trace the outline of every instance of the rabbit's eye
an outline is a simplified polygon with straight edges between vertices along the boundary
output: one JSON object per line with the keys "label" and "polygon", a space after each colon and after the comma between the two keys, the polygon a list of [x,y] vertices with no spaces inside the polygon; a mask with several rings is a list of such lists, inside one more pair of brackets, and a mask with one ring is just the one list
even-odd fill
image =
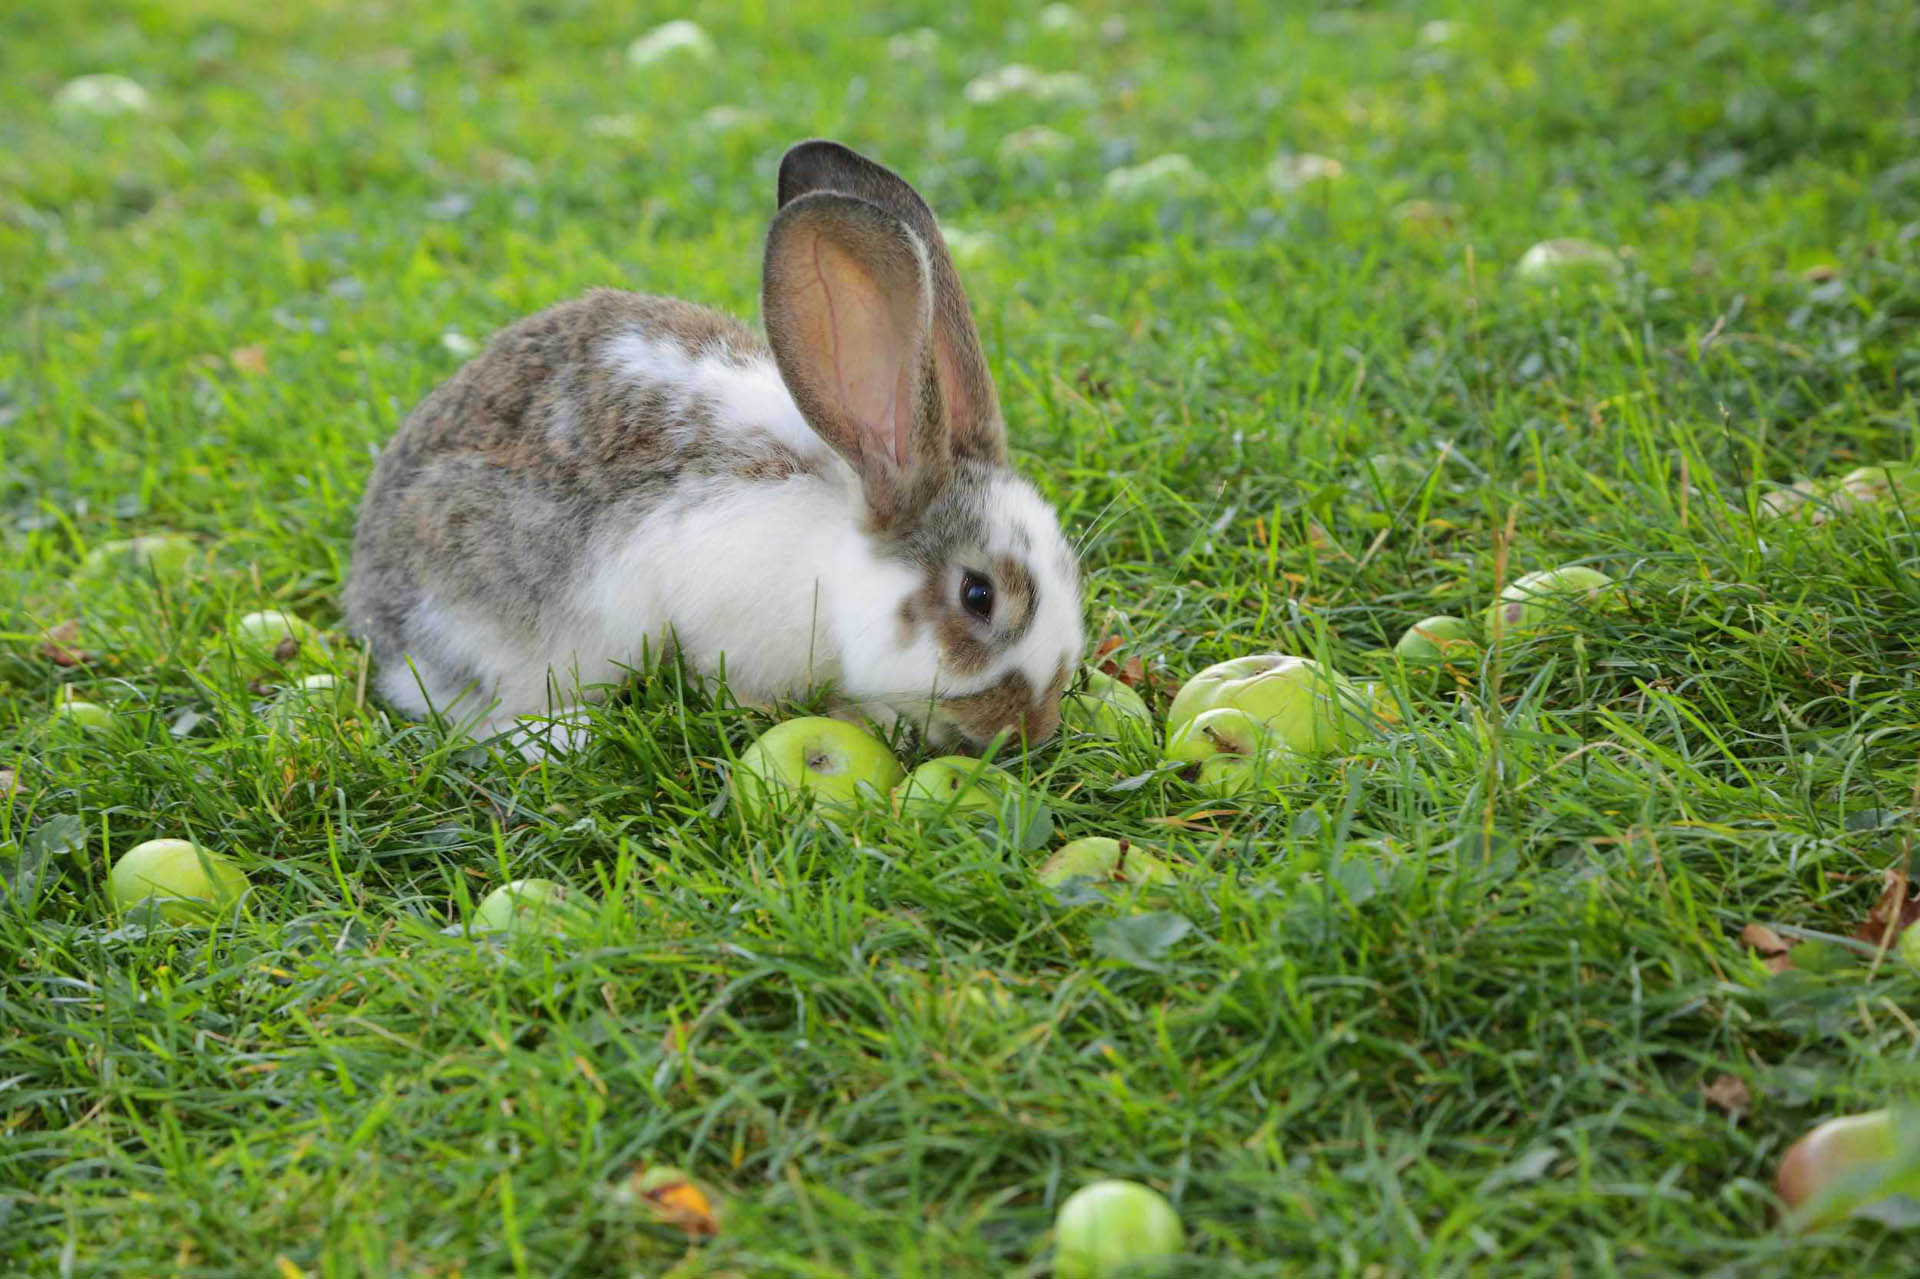
{"label": "rabbit's eye", "polygon": [[994,588],[986,578],[969,570],[963,574],[960,595],[961,606],[968,612],[984,620],[990,617],[994,601]]}

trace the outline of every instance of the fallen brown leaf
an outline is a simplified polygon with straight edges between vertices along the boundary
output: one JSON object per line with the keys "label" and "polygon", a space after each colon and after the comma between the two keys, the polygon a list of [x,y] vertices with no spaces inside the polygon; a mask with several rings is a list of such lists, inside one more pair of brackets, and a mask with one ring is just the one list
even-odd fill
{"label": "fallen brown leaf", "polygon": [[232,366],[241,372],[258,375],[267,373],[268,368],[266,354],[263,347],[256,345],[237,347],[229,353],[228,359]]}
{"label": "fallen brown leaf", "polygon": [[300,652],[300,641],[291,634],[282,638],[273,650],[272,657],[275,662],[282,665],[286,664]]}
{"label": "fallen brown leaf", "polygon": [[1729,1074],[1722,1074],[1701,1091],[1703,1100],[1738,1120],[1751,1106],[1751,1092],[1742,1080]]}
{"label": "fallen brown leaf", "polygon": [[78,647],[80,636],[80,626],[76,620],[67,620],[43,633],[42,640],[36,651],[37,656],[65,669],[86,664],[98,659],[98,654],[86,651]]}
{"label": "fallen brown leaf", "polygon": [[1783,939],[1769,927],[1756,923],[1749,923],[1741,931],[1741,940],[1761,956],[1764,965],[1770,973],[1779,973],[1792,965],[1789,952],[1793,943]]}
{"label": "fallen brown leaf", "polygon": [[1920,897],[1911,890],[1906,871],[1890,867],[1885,873],[1883,893],[1860,926],[1855,929],[1852,937],[1875,947],[1891,947],[1905,929],[1920,920]]}
{"label": "fallen brown leaf", "polygon": [[678,1227],[692,1238],[706,1238],[717,1234],[720,1227],[715,1207],[703,1188],[677,1169],[657,1167],[637,1171],[629,1178],[632,1190],[662,1223]]}
{"label": "fallen brown leaf", "polygon": [[1116,635],[1108,635],[1102,639],[1096,648],[1094,655],[1095,660],[1102,659],[1120,647],[1123,642],[1122,638]]}

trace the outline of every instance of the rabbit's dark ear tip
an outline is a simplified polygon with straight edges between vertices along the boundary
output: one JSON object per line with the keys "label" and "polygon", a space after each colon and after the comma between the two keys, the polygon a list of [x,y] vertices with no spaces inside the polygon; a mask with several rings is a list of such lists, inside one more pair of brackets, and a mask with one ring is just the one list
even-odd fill
{"label": "rabbit's dark ear tip", "polygon": [[823,180],[826,174],[862,162],[864,158],[844,144],[825,138],[813,138],[798,142],[789,147],[782,157],[777,180],[777,207],[783,207],[793,199],[828,184]]}

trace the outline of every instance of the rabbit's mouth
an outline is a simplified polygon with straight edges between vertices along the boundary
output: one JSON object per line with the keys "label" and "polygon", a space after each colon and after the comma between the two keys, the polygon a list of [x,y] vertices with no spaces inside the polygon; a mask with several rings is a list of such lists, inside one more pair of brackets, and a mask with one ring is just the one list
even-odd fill
{"label": "rabbit's mouth", "polygon": [[1064,681],[1037,694],[1025,672],[1013,671],[982,692],[940,700],[928,728],[930,740],[937,727],[945,727],[978,751],[1000,740],[1012,747],[1030,749],[1048,740],[1058,728],[1060,694]]}

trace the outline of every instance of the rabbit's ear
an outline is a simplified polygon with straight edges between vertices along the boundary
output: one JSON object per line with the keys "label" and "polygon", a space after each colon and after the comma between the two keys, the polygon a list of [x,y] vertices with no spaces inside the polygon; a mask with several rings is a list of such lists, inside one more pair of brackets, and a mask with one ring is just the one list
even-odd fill
{"label": "rabbit's ear", "polygon": [[875,523],[883,529],[908,523],[949,479],[951,455],[930,337],[932,293],[925,246],[899,218],[866,201],[839,193],[817,192],[789,202],[773,219],[764,262],[763,309],[768,338],[783,379],[808,423],[851,464],[861,480]]}
{"label": "rabbit's ear", "polygon": [[970,307],[933,212],[911,185],[887,168],[834,141],[814,140],[796,144],[784,156],[779,170],[777,196],[780,209],[813,192],[830,191],[858,197],[895,216],[926,245],[932,290],[932,343],[954,456],[1003,464],[1008,460],[1005,429]]}

